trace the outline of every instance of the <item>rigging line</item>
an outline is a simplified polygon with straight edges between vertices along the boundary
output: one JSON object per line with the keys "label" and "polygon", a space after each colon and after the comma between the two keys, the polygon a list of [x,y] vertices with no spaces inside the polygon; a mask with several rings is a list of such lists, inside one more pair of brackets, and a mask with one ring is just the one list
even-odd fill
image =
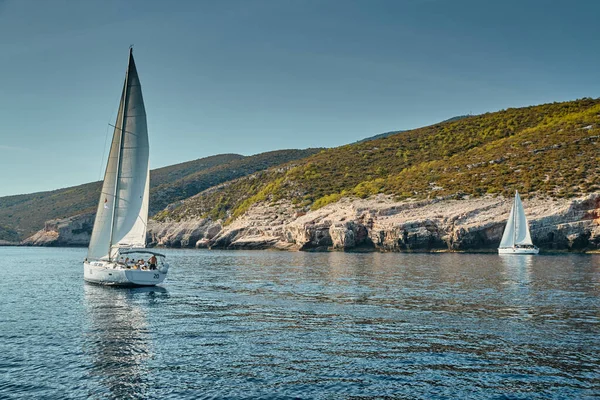
{"label": "rigging line", "polygon": [[147,223],[145,223],[141,216],[140,217],[139,213],[137,218],[140,219],[140,220],[143,224],[146,229],[147,229]]}
{"label": "rigging line", "polygon": [[[139,136],[139,135],[133,132],[129,131],[125,129],[122,130],[126,133],[128,133],[134,136]],[[111,124],[109,124],[110,126],[115,128],[116,129],[120,131],[122,129],[118,127]]]}
{"label": "rigging line", "polygon": [[105,140],[103,148],[103,154],[101,160],[100,171],[99,176],[99,180],[103,180],[102,172],[104,164],[104,157],[106,153],[106,147],[109,131],[109,129],[110,123],[109,123],[106,129]]}

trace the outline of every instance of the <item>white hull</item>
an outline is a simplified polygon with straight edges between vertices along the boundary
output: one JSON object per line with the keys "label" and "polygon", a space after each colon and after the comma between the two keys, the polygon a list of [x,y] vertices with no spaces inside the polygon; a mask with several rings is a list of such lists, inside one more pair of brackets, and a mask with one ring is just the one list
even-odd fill
{"label": "white hull", "polygon": [[114,263],[102,261],[91,261],[93,262],[84,261],[84,280],[88,282],[105,285],[122,286],[152,286],[162,283],[166,277],[168,269],[163,267],[159,270],[124,269]]}
{"label": "white hull", "polygon": [[528,255],[538,254],[540,250],[536,247],[532,248],[516,248],[510,247],[508,248],[498,248],[498,253],[501,254],[507,254],[524,255]]}

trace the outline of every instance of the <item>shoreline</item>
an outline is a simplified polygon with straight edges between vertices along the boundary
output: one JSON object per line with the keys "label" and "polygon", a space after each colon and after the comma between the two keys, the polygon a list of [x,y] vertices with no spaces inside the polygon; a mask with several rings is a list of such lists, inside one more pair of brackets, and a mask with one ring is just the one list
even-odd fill
{"label": "shoreline", "polygon": [[[360,254],[378,253],[383,254],[387,253],[394,254],[498,254],[497,249],[480,249],[460,250],[442,249],[420,250],[387,250],[374,248],[372,249],[347,249],[349,250],[331,248],[323,249],[309,249],[305,250],[299,249],[283,249],[274,247],[260,248],[218,248],[196,247],[178,247],[156,246],[150,246],[146,249],[159,249],[182,250],[194,251],[198,250],[215,251],[226,251],[230,252],[247,251],[295,252],[312,253],[337,253]],[[597,249],[585,250],[552,249],[546,250],[541,247],[539,255],[595,255],[600,254],[600,250]],[[10,244],[4,243],[0,243],[0,247],[48,248],[87,248],[87,245],[74,244],[72,245],[37,245],[14,243]],[[511,254],[501,256],[513,256]]]}
{"label": "shoreline", "polygon": [[[496,253],[504,230],[512,202],[500,196],[488,196],[473,198],[396,201],[391,196],[380,195],[367,199],[345,198],[316,210],[299,210],[288,200],[257,203],[231,223],[193,215],[183,220],[149,221],[146,242],[147,247],[166,248],[193,248],[243,250],[265,250],[318,252],[337,251],[359,253],[363,252],[434,253]],[[545,254],[578,253],[600,253],[600,192],[572,199],[533,198],[524,200],[533,242]],[[16,245],[37,246],[88,247],[94,215],[89,213],[58,220],[47,221],[44,228]]]}

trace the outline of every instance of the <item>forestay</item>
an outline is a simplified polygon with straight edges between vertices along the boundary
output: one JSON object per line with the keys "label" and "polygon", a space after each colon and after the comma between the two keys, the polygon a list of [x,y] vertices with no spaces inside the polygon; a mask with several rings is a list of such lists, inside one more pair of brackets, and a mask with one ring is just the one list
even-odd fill
{"label": "forestay", "polygon": [[128,67],[113,136],[100,199],[88,252],[88,259],[115,259],[119,248],[145,247],[146,229],[148,213],[149,187],[149,149],[146,116],[140,83],[132,54],[130,50]]}

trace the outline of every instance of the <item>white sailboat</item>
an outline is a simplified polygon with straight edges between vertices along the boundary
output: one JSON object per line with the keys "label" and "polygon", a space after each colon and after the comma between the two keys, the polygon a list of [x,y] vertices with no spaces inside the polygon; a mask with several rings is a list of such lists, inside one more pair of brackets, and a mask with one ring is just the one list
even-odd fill
{"label": "white sailboat", "polygon": [[[164,281],[169,268],[164,255],[144,249],[145,245],[148,215],[149,189],[149,147],[146,116],[140,83],[132,53],[130,48],[128,65],[102,188],[87,256],[84,262],[84,281],[110,285],[155,285]],[[134,260],[144,260],[150,253],[153,264],[125,262],[128,257]]]}
{"label": "white sailboat", "polygon": [[517,190],[514,201],[503,235],[500,245],[498,249],[499,254],[538,254],[539,250],[532,242],[528,224],[520,197]]}

